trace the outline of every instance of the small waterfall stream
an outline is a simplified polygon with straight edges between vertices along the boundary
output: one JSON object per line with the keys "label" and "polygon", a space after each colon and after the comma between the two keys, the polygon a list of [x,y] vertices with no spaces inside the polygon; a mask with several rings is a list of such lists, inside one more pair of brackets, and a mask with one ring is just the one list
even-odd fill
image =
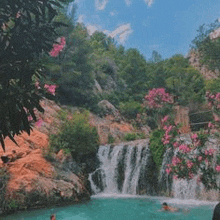
{"label": "small waterfall stream", "polygon": [[144,140],[137,142],[122,143],[116,146],[108,145],[100,146],[98,153],[98,157],[100,161],[100,166],[97,170],[90,174],[89,178],[93,192],[96,194],[100,193],[111,194],[127,194],[136,195],[139,190],[140,186],[140,180],[144,175],[148,161],[149,156],[148,141]]}

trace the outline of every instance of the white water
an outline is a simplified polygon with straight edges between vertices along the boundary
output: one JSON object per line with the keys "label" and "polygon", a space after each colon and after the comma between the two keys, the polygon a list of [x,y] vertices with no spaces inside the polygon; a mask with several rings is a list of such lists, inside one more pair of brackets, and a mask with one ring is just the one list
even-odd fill
{"label": "white water", "polygon": [[[143,172],[146,171],[148,166],[150,163],[149,157],[150,155],[148,147],[148,141],[144,141],[136,142],[122,143],[116,146],[106,145],[100,147],[98,153],[98,157],[100,161],[100,167],[94,172],[90,174],[89,178],[91,185],[92,190],[95,195],[103,195],[111,197],[120,196],[134,196],[139,194],[143,187],[150,187],[150,191],[153,188],[147,183],[140,188],[140,187],[143,182],[139,180],[142,178],[148,179],[147,175]],[[171,152],[167,151],[164,156],[162,167],[160,173],[159,182],[160,180],[160,186],[166,186],[165,188],[160,190],[164,192],[170,188],[174,201],[179,201],[196,201],[201,198],[205,200],[209,198],[211,194],[206,194],[203,184],[197,182],[197,177],[189,181],[185,180],[174,180],[168,183],[168,176],[165,171],[166,167],[166,164],[170,163],[172,156]],[[211,198],[215,200],[215,195]],[[217,193],[212,191],[213,195]],[[189,142],[187,138],[186,142]],[[212,145],[213,148],[213,142]]]}
{"label": "white water", "polygon": [[[145,168],[149,155],[148,150],[148,144],[145,140],[144,145],[142,141],[141,143],[132,142],[128,144],[122,144],[115,146],[108,145],[100,146],[98,153],[98,157],[100,161],[100,167],[94,172],[90,174],[89,178],[91,185],[92,190],[95,194],[102,193],[110,195],[118,194],[127,195],[125,194],[133,195],[137,194],[138,187],[138,183],[140,178],[140,174]],[[97,182],[98,181],[94,181],[94,175],[97,175],[97,172],[99,172],[100,178],[99,178],[102,182],[102,186],[101,188]],[[121,182],[121,186],[119,186],[119,182]],[[121,171],[118,170],[121,169]]]}

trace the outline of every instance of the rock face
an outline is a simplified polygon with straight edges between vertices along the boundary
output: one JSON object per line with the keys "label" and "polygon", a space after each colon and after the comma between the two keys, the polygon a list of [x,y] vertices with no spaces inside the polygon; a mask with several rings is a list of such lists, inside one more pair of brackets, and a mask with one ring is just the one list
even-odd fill
{"label": "rock face", "polygon": [[206,80],[215,79],[219,77],[219,72],[218,70],[214,71],[209,70],[205,65],[201,65],[199,61],[199,54],[195,52],[191,52],[189,56],[189,63],[203,75]]}
{"label": "rock face", "polygon": [[[41,128],[45,132],[41,132],[38,128],[33,130],[30,136],[25,133],[15,138],[16,142],[18,143],[19,147],[6,138],[6,153],[0,148],[0,156],[6,155],[9,159],[9,162],[5,163],[0,161],[1,170],[7,170],[7,174],[9,178],[4,190],[0,191],[4,194],[0,196],[4,198],[1,202],[1,208],[3,212],[7,212],[19,209],[33,208],[38,207],[43,207],[51,205],[59,205],[68,202],[77,202],[86,199],[87,201],[90,197],[90,195],[84,184],[84,180],[82,175],[80,179],[79,167],[73,162],[72,158],[66,158],[59,155],[49,158],[49,155],[46,155],[46,151],[48,147],[48,136],[45,131],[48,131],[49,125],[52,121],[54,116],[51,115],[51,112],[55,113],[60,109],[50,101],[45,109],[44,119],[45,119]],[[45,157],[49,159],[46,160]]]}

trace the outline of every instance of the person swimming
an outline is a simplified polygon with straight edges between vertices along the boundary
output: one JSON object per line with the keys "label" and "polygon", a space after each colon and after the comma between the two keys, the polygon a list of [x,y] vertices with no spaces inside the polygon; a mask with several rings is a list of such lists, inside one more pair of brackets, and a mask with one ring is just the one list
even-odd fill
{"label": "person swimming", "polygon": [[56,218],[55,214],[51,214],[50,219],[51,220],[56,220]]}
{"label": "person swimming", "polygon": [[175,207],[169,206],[165,201],[162,205],[162,210],[164,211],[175,212],[180,211],[180,209]]}

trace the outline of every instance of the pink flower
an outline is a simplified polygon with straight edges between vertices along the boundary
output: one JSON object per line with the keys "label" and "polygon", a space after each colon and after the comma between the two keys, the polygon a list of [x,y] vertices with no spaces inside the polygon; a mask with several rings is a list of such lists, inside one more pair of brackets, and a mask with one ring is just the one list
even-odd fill
{"label": "pink flower", "polygon": [[194,164],[193,163],[192,161],[187,161],[187,166],[190,170],[192,168]]}
{"label": "pink flower", "polygon": [[43,123],[43,121],[44,120],[40,119],[34,124],[38,127],[41,127]]}
{"label": "pink flower", "polygon": [[219,172],[220,172],[220,165],[217,165],[215,168],[216,171]]}
{"label": "pink flower", "polygon": [[196,134],[194,134],[190,137],[193,139],[197,139],[198,137],[198,135]]}
{"label": "pink flower", "polygon": [[205,150],[205,155],[212,156],[215,151],[215,149],[208,149],[210,150]]}
{"label": "pink flower", "polygon": [[167,115],[162,119],[162,123],[166,122],[168,120],[169,116]]}
{"label": "pink flower", "polygon": [[203,156],[198,156],[198,161],[200,161],[201,162],[203,158],[201,157]]}
{"label": "pink flower", "polygon": [[174,174],[173,179],[177,180],[179,178],[175,175]]}
{"label": "pink flower", "polygon": [[33,118],[30,114],[28,117],[28,120],[29,122],[33,120]]}
{"label": "pink flower", "polygon": [[172,170],[169,166],[169,168],[165,168],[167,169],[165,170],[168,175],[172,172]]}
{"label": "pink flower", "polygon": [[180,145],[179,144],[178,142],[174,142],[173,144],[174,148],[176,148]]}
{"label": "pink flower", "polygon": [[57,85],[51,85],[45,84],[44,87],[49,93],[55,96],[55,91],[57,87]]}
{"label": "pink flower", "polygon": [[208,124],[208,128],[214,128],[216,126],[210,122]]}
{"label": "pink flower", "polygon": [[215,98],[218,99],[220,99],[220,93],[217,93]]}
{"label": "pink flower", "polygon": [[170,141],[168,140],[164,140],[163,143],[165,145],[170,143]]}
{"label": "pink flower", "polygon": [[183,144],[179,146],[179,150],[183,152],[183,153],[187,153],[191,151],[191,150],[187,145]]}
{"label": "pink flower", "polygon": [[172,164],[173,166],[177,166],[180,162],[181,164],[181,159],[178,157],[173,157],[172,160]]}
{"label": "pink flower", "polygon": [[167,130],[168,127],[166,125],[162,128],[165,130]]}
{"label": "pink flower", "polygon": [[61,37],[60,40],[59,44],[53,44],[53,48],[50,52],[50,55],[53,57],[59,56],[57,55],[61,52],[59,51],[62,51],[66,43],[65,37]]}

